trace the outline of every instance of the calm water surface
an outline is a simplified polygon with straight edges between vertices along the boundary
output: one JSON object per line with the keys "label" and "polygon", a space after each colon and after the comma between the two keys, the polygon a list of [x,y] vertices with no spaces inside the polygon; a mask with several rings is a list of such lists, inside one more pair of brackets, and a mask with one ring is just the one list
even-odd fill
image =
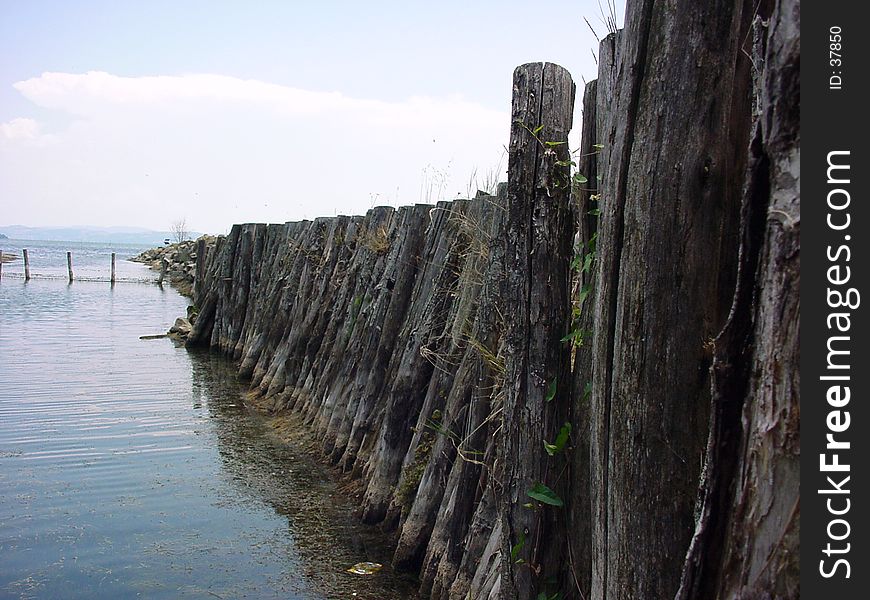
{"label": "calm water surface", "polygon": [[0,598],[406,598],[375,583],[362,582],[343,571],[356,560],[373,560],[349,523],[332,523],[324,533],[319,508],[336,489],[310,459],[301,458],[270,435],[266,422],[248,412],[241,401],[242,390],[225,361],[208,354],[190,353],[167,339],[140,340],[138,336],[164,332],[185,309],[187,301],[172,290],[154,285],[24,280],[4,277],[0,285]]}

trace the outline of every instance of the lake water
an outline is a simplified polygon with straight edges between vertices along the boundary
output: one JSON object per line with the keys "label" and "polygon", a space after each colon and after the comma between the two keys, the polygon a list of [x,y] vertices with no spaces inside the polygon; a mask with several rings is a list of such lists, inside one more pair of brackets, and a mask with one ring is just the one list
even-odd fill
{"label": "lake water", "polygon": [[[165,332],[189,303],[172,289],[147,283],[104,283],[7,277],[12,268],[6,263],[0,283],[0,598],[408,598],[410,589],[386,570],[367,579],[344,572],[353,562],[385,559],[368,531],[359,528],[336,484],[312,458],[277,439],[268,420],[246,409],[232,365],[209,353],[190,352],[167,339],[141,340],[138,336]],[[65,274],[66,255],[57,244],[30,243],[33,264],[38,256],[55,256],[43,264],[43,272]],[[111,249],[95,246],[77,253],[94,259],[81,261],[82,271],[95,274]],[[119,251],[118,272],[133,281],[154,277],[144,266],[122,261]],[[3,240],[3,251],[16,251],[8,240]]]}
{"label": "lake water", "polygon": [[67,252],[72,252],[74,278],[80,280],[109,280],[111,273],[111,253],[116,252],[116,279],[120,282],[149,281],[156,280],[158,274],[126,260],[149,248],[141,246],[126,244],[102,244],[83,242],[58,242],[11,240],[0,240],[0,250],[5,255],[13,254],[17,258],[12,262],[3,264],[2,275],[12,278],[24,278],[23,248],[28,248],[31,275],[32,279],[68,279]]}

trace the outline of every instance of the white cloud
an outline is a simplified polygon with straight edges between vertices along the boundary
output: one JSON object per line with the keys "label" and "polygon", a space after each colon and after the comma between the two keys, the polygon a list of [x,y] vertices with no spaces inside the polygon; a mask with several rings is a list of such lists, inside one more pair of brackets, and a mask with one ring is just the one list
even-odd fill
{"label": "white cloud", "polygon": [[[473,172],[483,173],[498,162],[509,133],[509,114],[458,98],[414,98],[392,101],[353,98],[337,92],[310,91],[258,81],[215,75],[125,77],[94,71],[82,74],[49,73],[13,84],[16,89],[37,106],[74,116],[70,126],[51,135],[52,144],[0,144],[0,197],[14,197],[17,214],[6,214],[7,220],[36,225],[52,221],[98,225],[140,225],[165,229],[171,221],[185,215],[192,228],[220,232],[236,222],[255,221],[281,222],[337,213],[363,213],[377,197],[377,203],[406,204],[450,198],[466,191]],[[33,119],[16,119],[0,126],[4,137],[45,136]]]}
{"label": "white cloud", "polygon": [[457,117],[477,121],[503,118],[503,114],[463,100],[457,96],[439,99],[415,97],[399,102],[351,98],[337,92],[312,91],[258,81],[211,74],[197,74],[178,76],[123,77],[99,71],[91,71],[83,74],[47,72],[38,77],[15,83],[14,88],[39,106],[56,109],[83,116],[95,116],[108,109],[164,109],[215,103],[236,103],[286,116],[324,116],[352,113],[365,116],[369,121],[381,123],[410,123],[422,118],[438,122],[445,122]]}
{"label": "white cloud", "polygon": [[39,125],[35,120],[27,118],[16,118],[4,123],[0,123],[0,137],[11,140],[21,139],[28,140],[36,139],[39,135],[40,131]]}
{"label": "white cloud", "polygon": [[347,104],[347,99],[336,93],[318,93],[261,82],[218,75],[204,74],[167,76],[122,77],[99,71],[92,71],[82,74],[47,72],[38,77],[15,83],[13,87],[38,105],[84,115],[92,114],[98,109],[114,106],[141,107],[145,106],[164,107],[178,102],[231,101],[281,108],[300,114],[327,110]]}

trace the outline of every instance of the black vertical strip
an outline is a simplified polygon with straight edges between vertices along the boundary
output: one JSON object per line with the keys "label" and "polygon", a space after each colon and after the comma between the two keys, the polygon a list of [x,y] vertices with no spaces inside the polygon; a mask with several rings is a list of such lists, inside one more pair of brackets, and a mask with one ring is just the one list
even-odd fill
{"label": "black vertical strip", "polygon": [[[868,461],[870,424],[867,315],[870,290],[867,285],[869,215],[867,181],[870,176],[868,163],[866,75],[870,61],[867,25],[860,15],[864,3],[837,0],[805,3],[801,21],[801,94],[802,182],[807,200],[802,203],[801,296],[801,532],[801,592],[805,598],[836,598],[840,600],[866,598],[870,587],[870,536],[867,514],[870,510]],[[826,396],[837,384],[850,387],[850,402],[843,407],[833,407]],[[836,348],[850,353],[836,357],[836,362],[849,368],[828,369],[828,344],[834,335],[847,338],[832,342]],[[849,465],[849,471],[821,471],[820,456],[824,454],[829,464],[836,453],[839,463]],[[832,172],[832,179],[848,179],[848,183],[828,183],[829,154],[835,163],[850,167]],[[844,420],[848,410],[850,424],[844,432],[831,432],[828,420]],[[828,433],[851,447],[840,450],[826,448]],[[842,205],[848,197],[848,206],[838,211],[828,207],[828,198],[834,189],[846,191],[833,193],[834,204]],[[835,306],[851,289],[855,292],[850,306]],[[840,332],[829,316],[835,313],[846,315],[838,324],[849,328]],[[835,226],[843,225],[848,214],[849,226],[839,231],[828,226],[829,215]],[[848,266],[849,281],[838,285],[829,280],[829,275],[844,280]],[[831,375],[849,377],[840,381],[820,379]],[[834,493],[834,483],[849,493]]]}

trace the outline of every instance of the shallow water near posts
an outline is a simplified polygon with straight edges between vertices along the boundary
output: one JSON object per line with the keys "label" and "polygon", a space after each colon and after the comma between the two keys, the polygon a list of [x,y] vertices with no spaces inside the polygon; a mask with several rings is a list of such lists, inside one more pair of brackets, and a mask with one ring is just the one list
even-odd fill
{"label": "shallow water near posts", "polygon": [[71,260],[75,281],[100,280],[109,282],[111,274],[111,254],[116,253],[116,276],[118,283],[151,282],[156,280],[158,273],[128,260],[149,248],[135,244],[82,242],[53,241],[34,241],[10,239],[0,241],[0,252],[10,260],[2,265],[2,279],[22,279],[25,275],[23,252],[26,248],[29,252],[30,272],[32,279],[51,279],[68,280],[67,252],[71,252]]}
{"label": "shallow water near posts", "polygon": [[356,524],[350,499],[323,468],[299,447],[281,442],[266,419],[246,407],[232,364],[208,353],[191,353],[167,339],[141,340],[138,336],[166,331],[177,316],[185,314],[187,301],[172,290],[151,284],[119,284],[12,279],[0,281],[0,598],[410,598],[412,588],[386,569],[366,578],[345,571],[360,560],[387,563],[389,558],[371,531]]}

